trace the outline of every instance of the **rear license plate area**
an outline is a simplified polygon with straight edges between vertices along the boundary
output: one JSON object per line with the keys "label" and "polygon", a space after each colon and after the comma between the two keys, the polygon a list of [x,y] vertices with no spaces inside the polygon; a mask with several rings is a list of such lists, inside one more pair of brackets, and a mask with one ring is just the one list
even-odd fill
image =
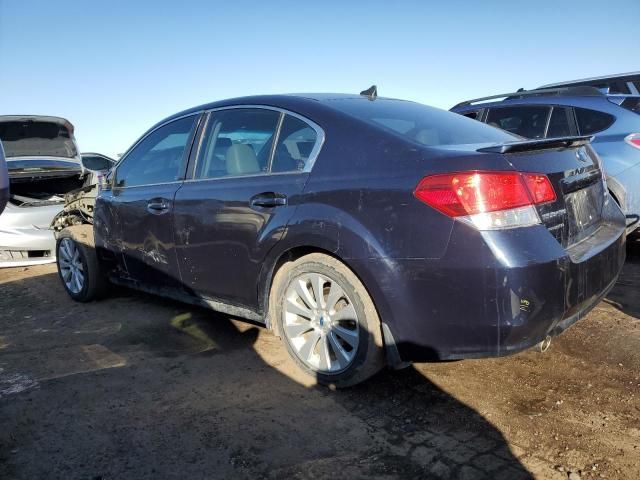
{"label": "rear license plate area", "polygon": [[591,186],[566,195],[565,200],[568,222],[568,235],[569,245],[574,244],[585,238],[595,231],[600,223],[602,216],[602,208],[604,200],[604,192],[602,182],[599,182]]}

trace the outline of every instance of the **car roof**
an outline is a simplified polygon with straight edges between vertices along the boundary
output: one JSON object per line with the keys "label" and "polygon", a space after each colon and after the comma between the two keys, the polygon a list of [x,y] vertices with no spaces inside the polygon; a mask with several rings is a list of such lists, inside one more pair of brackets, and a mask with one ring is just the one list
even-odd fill
{"label": "car roof", "polygon": [[507,97],[501,100],[467,104],[463,102],[451,108],[451,111],[462,113],[486,108],[525,105],[550,105],[586,108],[605,112],[617,116],[621,115],[621,111],[627,111],[623,107],[609,100],[609,98],[620,97],[634,97],[629,95],[606,95],[605,94],[588,96],[576,95],[535,95],[516,98],[511,97]]}
{"label": "car roof", "polygon": [[[157,123],[152,129],[166,122],[194,113],[202,111],[231,106],[253,105],[270,106],[287,110],[306,116],[312,115],[321,110],[339,110],[331,108],[331,101],[346,100],[361,101],[366,102],[372,100],[365,95],[338,93],[291,93],[289,94],[281,94],[246,96],[227,99],[204,104],[187,109],[170,116]],[[374,101],[389,101],[406,102],[407,100],[383,97],[376,97]]]}
{"label": "car roof", "polygon": [[614,79],[624,80],[630,77],[640,77],[640,70],[635,72],[623,73],[619,74],[600,76],[588,78],[566,81],[556,82],[540,86],[539,88],[547,88],[566,85],[577,83],[589,82],[593,82],[605,80],[616,80]]}

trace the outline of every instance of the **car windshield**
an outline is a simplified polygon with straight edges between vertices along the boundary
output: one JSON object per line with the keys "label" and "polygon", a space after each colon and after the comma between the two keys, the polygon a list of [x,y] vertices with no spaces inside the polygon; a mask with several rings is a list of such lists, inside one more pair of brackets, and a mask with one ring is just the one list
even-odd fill
{"label": "car windshield", "polygon": [[72,158],[77,155],[75,144],[67,127],[61,123],[46,121],[36,121],[29,119],[22,120],[0,121],[0,139],[3,144],[6,157],[45,156]]}
{"label": "car windshield", "polygon": [[364,98],[336,99],[330,101],[332,107],[366,122],[383,128],[427,146],[436,146],[512,142],[521,138],[503,131],[457,114],[416,103],[406,101],[387,99],[378,99],[371,101]]}

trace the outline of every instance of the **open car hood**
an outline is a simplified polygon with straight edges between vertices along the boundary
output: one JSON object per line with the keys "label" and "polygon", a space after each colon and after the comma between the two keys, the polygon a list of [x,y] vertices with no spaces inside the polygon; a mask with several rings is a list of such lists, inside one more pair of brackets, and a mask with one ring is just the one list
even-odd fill
{"label": "open car hood", "polygon": [[3,143],[5,154],[8,159],[16,157],[37,157],[48,156],[66,158],[78,158],[79,155],[74,137],[74,127],[69,121],[61,117],[32,115],[9,115],[0,117],[0,139]]}

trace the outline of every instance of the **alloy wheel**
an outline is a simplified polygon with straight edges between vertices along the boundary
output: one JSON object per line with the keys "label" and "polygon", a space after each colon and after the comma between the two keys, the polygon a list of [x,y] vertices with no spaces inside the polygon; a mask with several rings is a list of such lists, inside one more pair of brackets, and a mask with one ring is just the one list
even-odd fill
{"label": "alloy wheel", "polygon": [[326,374],[335,374],[343,371],[351,365],[357,352],[360,338],[359,325],[356,309],[342,287],[333,279],[318,273],[307,273],[296,277],[289,284],[285,292],[283,315],[283,326],[284,334],[299,359],[315,372]]}
{"label": "alloy wheel", "polygon": [[73,240],[64,237],[60,242],[58,252],[58,261],[60,273],[67,289],[72,293],[77,294],[81,292],[85,282],[85,276],[84,269],[80,255],[80,251]]}

